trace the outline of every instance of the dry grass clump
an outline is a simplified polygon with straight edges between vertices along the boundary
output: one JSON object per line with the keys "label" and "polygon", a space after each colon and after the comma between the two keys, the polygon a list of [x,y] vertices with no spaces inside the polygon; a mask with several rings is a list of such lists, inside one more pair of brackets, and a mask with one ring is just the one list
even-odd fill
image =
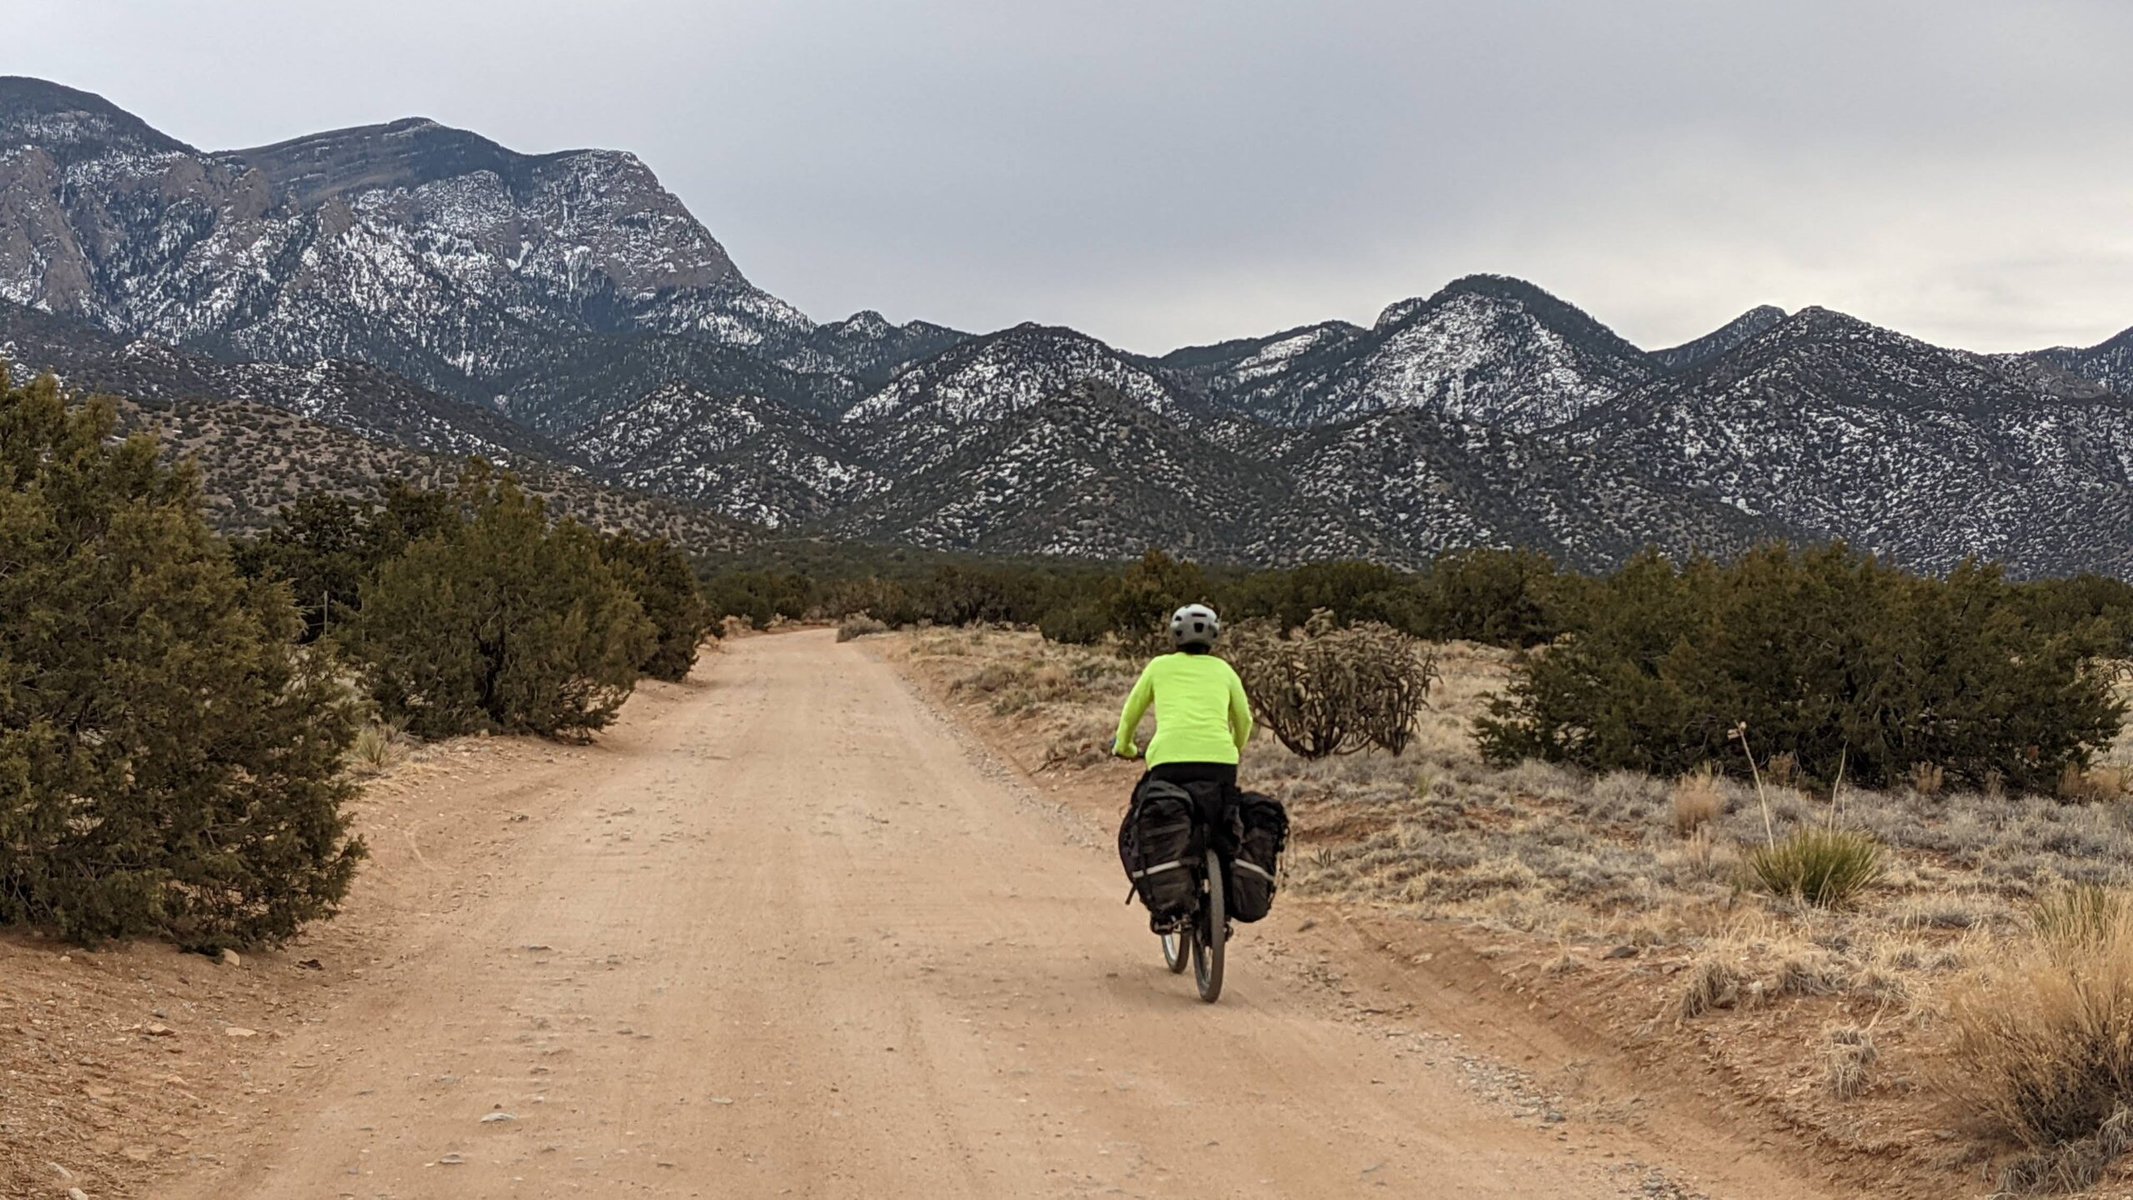
{"label": "dry grass clump", "polygon": [[1823,1052],[1825,1075],[1830,1091],[1838,1100],[1851,1100],[1863,1093],[1871,1085],[1873,1070],[1878,1061],[1878,1052],[1871,1029],[1845,1025],[1839,1025],[1826,1030]]}
{"label": "dry grass clump", "polygon": [[1945,786],[1945,770],[1938,765],[1928,762],[1920,761],[1912,764],[1906,776],[1906,784],[1911,792],[1918,796],[1929,797],[1940,795]]}
{"label": "dry grass clump", "polygon": [[836,639],[840,644],[863,637],[889,633],[889,625],[867,614],[862,613],[847,617],[837,626]]}
{"label": "dry grass clump", "polygon": [[1822,908],[1848,907],[1882,877],[1885,868],[1880,844],[1869,835],[1853,830],[1809,826],[1774,844],[1756,848],[1747,855],[1747,868],[1755,884],[1771,895]]}
{"label": "dry grass clump", "polygon": [[1770,988],[1775,994],[1783,996],[1819,996],[1837,994],[1847,990],[1853,982],[1853,972],[1849,965],[1827,950],[1816,947],[1797,950],[1778,959]]}
{"label": "dry grass clump", "polygon": [[1761,773],[1765,782],[1774,787],[1787,788],[1795,786],[1799,778],[1798,758],[1790,752],[1779,752],[1774,754],[1762,765]]}
{"label": "dry grass clump", "polygon": [[1992,898],[1960,894],[1918,896],[1892,905],[1887,915],[1889,926],[1902,931],[1931,930],[1969,930],[2006,916],[2005,903]]}
{"label": "dry grass clump", "polygon": [[402,723],[371,720],[358,730],[349,750],[349,761],[359,774],[370,775],[382,774],[405,760],[411,748]]}
{"label": "dry grass clump", "polygon": [[1586,969],[1585,964],[1575,955],[1567,944],[1559,944],[1555,955],[1541,965],[1540,971],[1544,976],[1557,977],[1577,973]]}
{"label": "dry grass clump", "polygon": [[1046,642],[1031,632],[1000,629],[939,627],[908,633],[911,659],[923,663],[943,681],[952,696],[986,700],[995,716],[1040,717],[1028,730],[1047,744],[1046,766],[1066,762],[1085,767],[1105,760],[1119,705],[1134,681],[1137,668],[1110,655],[1086,648]]}
{"label": "dry grass clump", "polygon": [[1041,701],[1052,702],[1071,698],[1077,692],[1077,682],[1074,676],[1063,663],[1047,662],[1034,667],[1028,678],[1028,686],[1035,697]]}
{"label": "dry grass clump", "polygon": [[2078,803],[2108,803],[2124,799],[2133,788],[2133,771],[2113,765],[2096,765],[2086,770],[2070,765],[2062,772],[2057,788],[2060,799]]}
{"label": "dry grass clump", "polygon": [[2048,894],[2039,900],[2032,914],[2033,927],[2039,939],[2048,947],[2064,952],[2079,953],[2101,945],[2133,915],[2127,893],[2090,883],[2070,885]]}
{"label": "dry grass clump", "polygon": [[2133,923],[2121,904],[2107,921],[2100,915],[2114,904],[2091,893],[2055,902],[2054,917],[2040,917],[2039,929],[2053,929],[2022,951],[1968,979],[1950,998],[1949,1013],[1955,1033],[1945,1084],[1995,1130],[2048,1157],[2020,1167],[2027,1179],[2053,1181],[2060,1168],[2096,1150],[2095,1138],[2122,1143],[2123,1134],[2112,1134],[2133,1095]]}
{"label": "dry grass clump", "polygon": [[2004,1167],[1999,1182],[1999,1196],[2081,1192],[2092,1188],[2133,1146],[2133,1111],[2121,1106],[2092,1135],[2023,1155]]}
{"label": "dry grass clump", "polygon": [[1724,814],[1726,803],[1711,771],[1706,770],[1682,777],[1674,784],[1671,796],[1672,827],[1677,836],[1689,838]]}
{"label": "dry grass clump", "polygon": [[1015,664],[1004,662],[986,662],[969,674],[955,681],[954,688],[960,692],[974,692],[986,695],[997,694],[1017,684],[1024,676],[1024,669]]}
{"label": "dry grass clump", "polygon": [[1754,997],[1760,989],[1753,990],[1749,976],[1728,959],[1715,955],[1708,955],[1697,960],[1683,975],[1683,981],[1672,1007],[1676,1022],[1686,1022],[1714,1010],[1736,1007],[1746,997]]}
{"label": "dry grass clump", "polygon": [[1675,877],[1703,883],[1716,883],[1738,874],[1739,860],[1735,847],[1713,836],[1711,827],[1705,826],[1697,829],[1684,840],[1677,849],[1661,852],[1658,858],[1659,865]]}

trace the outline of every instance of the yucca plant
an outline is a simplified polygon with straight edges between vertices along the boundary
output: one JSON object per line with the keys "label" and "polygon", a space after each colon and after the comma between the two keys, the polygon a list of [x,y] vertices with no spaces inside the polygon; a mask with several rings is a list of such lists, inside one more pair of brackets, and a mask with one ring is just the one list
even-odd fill
{"label": "yucca plant", "polygon": [[400,722],[384,722],[372,720],[357,731],[350,748],[350,758],[359,769],[372,774],[381,773],[398,764],[404,756],[406,748],[403,727]]}
{"label": "yucca plant", "polygon": [[1772,895],[1830,909],[1846,907],[1879,880],[1884,870],[1881,845],[1869,835],[1857,831],[1823,827],[1806,827],[1782,840],[1750,851],[1746,861],[1748,871],[1755,884]]}

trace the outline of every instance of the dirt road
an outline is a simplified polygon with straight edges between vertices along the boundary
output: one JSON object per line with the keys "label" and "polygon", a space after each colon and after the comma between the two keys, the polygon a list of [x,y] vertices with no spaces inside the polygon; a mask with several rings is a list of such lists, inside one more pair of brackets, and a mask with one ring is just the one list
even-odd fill
{"label": "dirt road", "polygon": [[1266,961],[1245,932],[1222,1003],[1209,1008],[1163,968],[1106,847],[978,757],[880,662],[817,633],[739,640],[706,667],[707,684],[622,737],[597,770],[550,774],[543,822],[479,898],[403,933],[409,962],[394,982],[289,1039],[283,1058],[311,1069],[216,1173],[178,1187],[178,1197],[658,1197],[1519,1196],[1678,1195],[1583,1131],[1519,1120],[1474,1091],[1452,1058],[1403,1051]]}

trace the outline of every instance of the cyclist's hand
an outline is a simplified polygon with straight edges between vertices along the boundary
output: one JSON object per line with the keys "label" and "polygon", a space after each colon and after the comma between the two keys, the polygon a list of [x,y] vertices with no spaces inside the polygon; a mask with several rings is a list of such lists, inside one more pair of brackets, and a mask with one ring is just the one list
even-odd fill
{"label": "cyclist's hand", "polygon": [[1113,750],[1115,756],[1126,759],[1136,759],[1140,757],[1141,751],[1137,746],[1130,742],[1121,742],[1114,745]]}

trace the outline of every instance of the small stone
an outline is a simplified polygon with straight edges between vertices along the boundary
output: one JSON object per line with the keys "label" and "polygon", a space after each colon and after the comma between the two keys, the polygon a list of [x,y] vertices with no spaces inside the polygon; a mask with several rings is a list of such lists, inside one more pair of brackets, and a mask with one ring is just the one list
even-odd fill
{"label": "small stone", "polygon": [[241,1039],[250,1039],[258,1036],[257,1031],[246,1027],[232,1026],[224,1028],[224,1032],[227,1037]]}
{"label": "small stone", "polygon": [[88,1200],[87,1194],[81,1189],[77,1187],[70,1187],[67,1191],[68,1200]]}
{"label": "small stone", "polygon": [[445,1154],[437,1160],[438,1164],[446,1166],[461,1165],[466,1161],[462,1154],[454,1152]]}
{"label": "small stone", "polygon": [[324,969],[321,961],[316,958],[311,958],[299,961],[298,966],[308,970],[319,971]]}
{"label": "small stone", "polygon": [[146,1036],[155,1037],[172,1037],[176,1035],[176,1031],[169,1026],[158,1023],[151,1023],[143,1028],[143,1032]]}
{"label": "small stone", "polygon": [[499,1111],[487,1114],[480,1118],[480,1123],[487,1124],[503,1123],[516,1121],[517,1117],[513,1114]]}
{"label": "small stone", "polygon": [[73,1173],[63,1166],[55,1162],[46,1165],[60,1181],[68,1181],[74,1178]]}
{"label": "small stone", "polygon": [[220,952],[219,961],[224,965],[232,967],[241,967],[242,959],[235,951],[225,948]]}

